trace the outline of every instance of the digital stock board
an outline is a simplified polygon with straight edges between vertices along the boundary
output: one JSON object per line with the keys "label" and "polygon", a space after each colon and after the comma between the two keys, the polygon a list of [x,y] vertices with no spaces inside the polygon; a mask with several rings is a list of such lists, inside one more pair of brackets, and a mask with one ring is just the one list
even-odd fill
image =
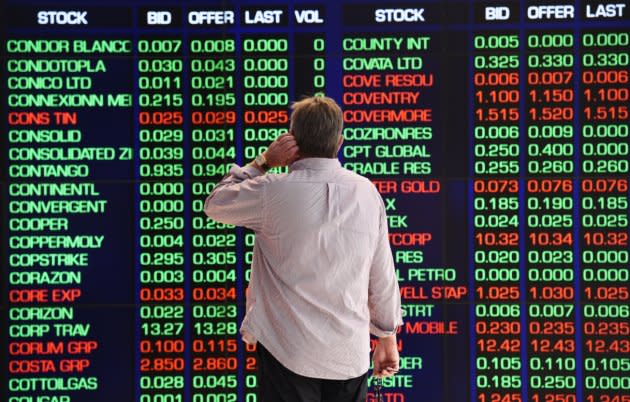
{"label": "digital stock board", "polygon": [[[256,348],[243,343],[238,332],[251,271],[254,232],[206,219],[203,200],[234,163],[247,164],[288,127],[291,101],[322,93],[337,100],[343,110],[345,143],[338,156],[345,167],[370,178],[382,196],[388,217],[389,236],[401,292],[404,325],[399,328],[400,373],[383,381],[384,402],[630,402],[629,125],[630,9],[625,1],[325,1],[291,2],[253,1],[4,1],[2,12],[2,48],[0,68],[3,124],[0,153],[2,294],[0,399],[10,402],[255,402],[258,383]],[[374,401],[371,376],[367,401]]]}

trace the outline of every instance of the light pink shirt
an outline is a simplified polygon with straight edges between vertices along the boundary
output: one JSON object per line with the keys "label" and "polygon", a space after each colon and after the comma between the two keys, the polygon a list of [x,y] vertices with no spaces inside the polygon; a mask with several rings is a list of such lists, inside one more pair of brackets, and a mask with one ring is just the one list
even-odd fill
{"label": "light pink shirt", "polygon": [[247,343],[261,342],[277,360],[290,370],[304,376],[329,379],[350,379],[364,374],[369,368],[369,332],[380,337],[393,334],[401,323],[400,294],[389,243],[384,204],[374,185],[367,179],[341,167],[338,159],[308,158],[297,161],[290,166],[290,174],[263,174],[253,166],[239,167],[235,165],[207,198],[204,209],[208,216],[220,222],[251,228],[256,234],[246,313],[240,332]]}

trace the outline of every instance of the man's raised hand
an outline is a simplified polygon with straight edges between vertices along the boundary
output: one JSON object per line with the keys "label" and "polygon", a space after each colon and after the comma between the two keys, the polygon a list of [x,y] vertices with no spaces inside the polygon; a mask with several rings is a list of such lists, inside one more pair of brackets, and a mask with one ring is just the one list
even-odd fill
{"label": "man's raised hand", "polygon": [[295,139],[292,134],[287,132],[281,135],[272,142],[268,148],[263,154],[269,167],[285,166],[289,165],[299,158],[299,150]]}

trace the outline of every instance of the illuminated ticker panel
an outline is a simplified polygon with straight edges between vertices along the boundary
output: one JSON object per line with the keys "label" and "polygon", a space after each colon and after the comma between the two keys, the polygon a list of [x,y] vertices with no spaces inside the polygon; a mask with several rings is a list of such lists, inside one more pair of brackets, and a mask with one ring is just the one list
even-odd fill
{"label": "illuminated ticker panel", "polygon": [[[290,103],[304,96],[325,95],[335,98],[344,111],[344,145],[338,155],[344,167],[368,177],[382,196],[388,217],[389,236],[401,293],[404,323],[398,331],[401,372],[383,382],[384,401],[497,402],[630,402],[629,122],[630,26],[627,2],[428,1],[391,3],[347,0],[308,3],[246,0],[222,3],[129,1],[77,3],[7,1],[0,16],[3,29],[1,63],[3,134],[0,138],[2,207],[1,396],[9,402],[133,401],[144,402],[256,402],[258,384],[256,347],[242,342],[238,329],[244,315],[255,233],[205,218],[203,200],[234,163],[246,164],[289,128]],[[366,401],[375,401],[371,387]]]}
{"label": "illuminated ticker panel", "polygon": [[579,243],[575,257],[582,273],[580,287],[581,341],[576,347],[582,351],[584,380],[581,385],[586,401],[613,400],[619,394],[617,384],[627,381],[628,373],[623,363],[630,353],[628,306],[628,279],[624,277],[628,267],[628,146],[628,77],[628,46],[623,45],[629,36],[628,29],[608,29],[600,31],[584,28],[579,32],[580,39],[579,54],[582,70],[576,95],[577,102],[579,149],[574,150],[579,156],[575,167],[581,176],[576,201],[579,214]]}

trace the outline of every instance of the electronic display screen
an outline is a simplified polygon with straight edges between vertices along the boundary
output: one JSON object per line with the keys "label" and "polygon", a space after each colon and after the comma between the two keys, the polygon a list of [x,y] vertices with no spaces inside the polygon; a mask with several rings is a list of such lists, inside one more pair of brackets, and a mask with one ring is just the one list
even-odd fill
{"label": "electronic display screen", "polygon": [[[630,402],[629,124],[630,12],[626,1],[277,1],[4,1],[1,15],[2,48],[0,64],[3,128],[0,138],[1,240],[1,399],[10,402],[255,402],[258,383],[255,347],[244,344],[237,330],[243,317],[255,235],[251,231],[206,219],[203,200],[234,163],[247,164],[289,127],[290,103],[304,96],[325,95],[334,98],[343,109],[345,141],[339,157],[344,167],[370,178],[382,196],[388,217],[389,236],[401,292],[404,325],[399,328],[400,373],[383,381],[384,402]],[[367,401],[375,401],[371,376]]]}

